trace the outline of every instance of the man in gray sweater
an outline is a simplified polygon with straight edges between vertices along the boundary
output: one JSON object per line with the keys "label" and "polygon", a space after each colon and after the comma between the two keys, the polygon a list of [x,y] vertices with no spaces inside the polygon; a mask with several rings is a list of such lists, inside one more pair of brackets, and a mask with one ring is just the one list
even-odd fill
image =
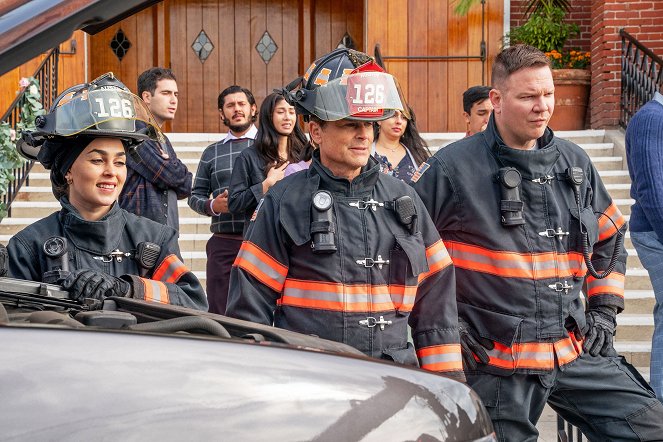
{"label": "man in gray sweater", "polygon": [[257,131],[255,124],[257,108],[253,95],[248,89],[233,85],[222,91],[218,98],[219,113],[224,123],[230,130],[224,139],[207,147],[203,153],[199,163],[191,196],[188,201],[189,206],[198,213],[212,217],[210,229],[213,234],[206,246],[207,259],[206,274],[207,293],[210,313],[225,314],[231,268],[243,240],[242,235],[244,221],[242,216],[235,216],[228,212],[228,189],[234,161],[244,149],[252,145]]}

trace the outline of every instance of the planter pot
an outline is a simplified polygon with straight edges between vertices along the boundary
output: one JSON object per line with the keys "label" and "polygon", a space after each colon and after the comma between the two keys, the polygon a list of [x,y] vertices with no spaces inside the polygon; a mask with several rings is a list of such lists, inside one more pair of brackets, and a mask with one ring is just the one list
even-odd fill
{"label": "planter pot", "polygon": [[552,71],[555,88],[555,108],[552,117],[549,122],[549,126],[554,130],[581,130],[585,128],[585,124],[589,99],[590,89],[591,72],[586,69],[553,69]]}

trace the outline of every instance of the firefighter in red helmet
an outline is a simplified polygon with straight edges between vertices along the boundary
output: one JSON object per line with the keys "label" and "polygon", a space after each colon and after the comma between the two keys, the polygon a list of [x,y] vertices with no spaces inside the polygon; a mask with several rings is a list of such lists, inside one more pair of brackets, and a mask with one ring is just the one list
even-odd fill
{"label": "firefighter in red helmet", "polygon": [[[373,122],[390,117],[397,110],[405,112],[407,108],[395,78],[384,72],[367,54],[347,49],[338,49],[314,62],[302,78],[282,91],[288,100],[309,122],[310,137],[318,146],[309,169],[286,177],[269,190],[257,208],[232,271],[227,315],[350,344],[370,356],[423,367],[463,379],[456,310],[454,271],[447,251],[416,192],[401,181],[380,172],[379,164],[370,157]],[[411,328],[412,343],[408,341],[408,324]]]}

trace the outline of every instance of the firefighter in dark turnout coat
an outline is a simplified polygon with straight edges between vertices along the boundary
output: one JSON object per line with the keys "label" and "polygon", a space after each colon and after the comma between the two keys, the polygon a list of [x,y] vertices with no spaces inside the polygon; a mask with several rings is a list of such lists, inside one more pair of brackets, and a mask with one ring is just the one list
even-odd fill
{"label": "firefighter in dark turnout coat", "polygon": [[[373,121],[386,117],[403,106],[393,78],[374,65],[370,56],[341,48],[315,62],[305,78],[305,92],[288,97],[300,111],[311,116],[311,138],[321,147],[315,152],[310,169],[292,175],[273,186],[257,208],[231,274],[231,286],[227,315],[319,336],[352,345],[370,356],[416,365],[463,379],[454,292],[454,273],[448,253],[415,191],[400,181],[380,172],[377,162],[369,158]],[[378,90],[380,95],[369,109],[348,109],[348,103],[362,101],[360,94],[368,90]],[[407,324],[412,327],[413,347],[407,338]],[[301,102],[302,95],[312,101]]]}
{"label": "firefighter in dark turnout coat", "polygon": [[156,302],[207,310],[207,300],[199,281],[181,260],[176,230],[130,213],[119,207],[117,198],[126,177],[126,153],[144,140],[157,140],[161,134],[149,111],[142,102],[111,74],[106,74],[90,83],[72,87],[58,97],[50,113],[37,119],[35,131],[24,131],[18,149],[24,156],[41,162],[50,171],[53,192],[62,206],[62,210],[34,223],[12,237],[9,243],[9,275],[15,278],[61,284],[75,300],[94,299],[101,301],[108,296],[124,296]]}
{"label": "firefighter in dark turnout coat", "polygon": [[[495,61],[491,97],[495,110],[486,130],[442,149],[419,169],[414,183],[448,249],[456,270],[458,310],[467,380],[483,400],[491,414],[499,440],[536,440],[538,433],[535,427],[546,401],[565,418],[579,427],[592,440],[663,440],[663,409],[644,380],[615,352],[612,344],[616,314],[624,308],[624,282],[626,254],[621,240],[626,222],[610,197],[587,154],[577,145],[555,137],[546,125],[554,106],[554,88],[547,58],[537,49],[519,45],[504,50]],[[586,309],[579,296],[585,279],[587,284]],[[591,258],[586,265],[583,251]]]}

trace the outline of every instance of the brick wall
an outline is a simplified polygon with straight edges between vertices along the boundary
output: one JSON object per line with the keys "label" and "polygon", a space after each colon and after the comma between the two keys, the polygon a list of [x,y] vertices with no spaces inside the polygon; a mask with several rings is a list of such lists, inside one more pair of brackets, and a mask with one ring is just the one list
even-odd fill
{"label": "brick wall", "polygon": [[[659,56],[663,56],[663,0],[572,0],[568,20],[580,25],[580,35],[566,43],[566,47],[592,51],[592,86],[589,107],[589,123],[592,128],[606,128],[619,126],[619,106],[621,83],[621,39],[618,31],[623,28]],[[511,27],[518,26],[524,22],[524,11],[529,0],[511,0]]]}
{"label": "brick wall", "polygon": [[591,18],[592,87],[590,98],[590,124],[592,128],[617,127],[619,120],[619,106],[621,82],[621,39],[619,35],[619,29],[623,28],[659,56],[663,56],[663,0],[591,0]]}

